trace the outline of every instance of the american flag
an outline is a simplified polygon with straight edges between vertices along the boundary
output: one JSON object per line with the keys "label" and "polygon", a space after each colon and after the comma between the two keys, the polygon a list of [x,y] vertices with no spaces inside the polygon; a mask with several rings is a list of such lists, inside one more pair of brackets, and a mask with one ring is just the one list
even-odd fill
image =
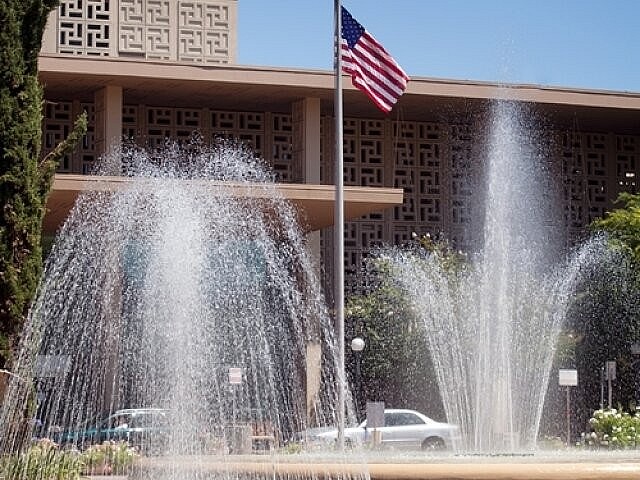
{"label": "american flag", "polygon": [[383,112],[389,112],[405,90],[409,79],[407,75],[381,44],[376,41],[351,15],[345,8],[341,6],[341,48],[342,68],[343,72],[351,76],[353,85],[364,92]]}

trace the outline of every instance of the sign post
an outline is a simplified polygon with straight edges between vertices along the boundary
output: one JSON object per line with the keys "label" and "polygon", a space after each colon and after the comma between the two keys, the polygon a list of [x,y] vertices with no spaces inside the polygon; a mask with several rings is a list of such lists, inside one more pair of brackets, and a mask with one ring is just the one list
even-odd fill
{"label": "sign post", "polygon": [[568,448],[571,444],[571,413],[570,388],[578,385],[578,372],[574,369],[559,369],[559,386],[566,386],[566,407],[567,432],[566,442]]}
{"label": "sign post", "polygon": [[375,447],[381,444],[381,432],[377,429],[385,426],[384,413],[384,402],[367,402],[366,407],[366,421],[367,429],[372,429],[372,443]]}
{"label": "sign post", "polygon": [[611,409],[612,407],[612,381],[616,379],[616,361],[607,361],[605,371],[607,381],[608,393],[608,408]]}
{"label": "sign post", "polygon": [[229,384],[233,385],[237,385],[242,384],[242,368],[233,367],[229,367],[228,374]]}
{"label": "sign post", "polygon": [[605,367],[601,365],[600,370],[600,409],[603,410],[604,408],[604,387],[605,371]]}

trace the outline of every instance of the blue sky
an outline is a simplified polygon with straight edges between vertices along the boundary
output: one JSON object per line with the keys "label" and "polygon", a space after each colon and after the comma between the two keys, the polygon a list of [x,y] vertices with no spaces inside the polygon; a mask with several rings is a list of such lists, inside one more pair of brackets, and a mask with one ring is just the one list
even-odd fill
{"label": "blue sky", "polygon": [[[380,41],[410,75],[426,77],[533,84],[640,92],[640,0],[343,0],[343,4],[364,27]],[[238,0],[238,64],[332,69],[333,0]]]}

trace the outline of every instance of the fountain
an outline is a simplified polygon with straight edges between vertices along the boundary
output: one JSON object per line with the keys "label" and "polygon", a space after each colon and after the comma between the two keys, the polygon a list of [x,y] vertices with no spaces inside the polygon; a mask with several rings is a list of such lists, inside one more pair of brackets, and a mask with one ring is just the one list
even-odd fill
{"label": "fountain", "polygon": [[[31,400],[38,399],[36,414],[43,424],[38,430],[52,435],[86,430],[112,411],[125,407],[155,407],[164,412],[163,439],[160,446],[143,437],[139,447],[155,456],[144,458],[131,476],[156,479],[243,478],[371,478],[375,479],[504,478],[592,478],[629,479],[638,477],[639,463],[601,463],[552,460],[528,457],[523,461],[493,457],[425,456],[325,451],[299,455],[244,455],[247,437],[273,437],[281,446],[292,433],[312,426],[335,425],[336,350],[331,323],[291,206],[279,196],[270,173],[243,148],[225,142],[208,148],[197,143],[192,145],[169,144],[158,151],[130,147],[107,157],[99,173],[128,177],[116,192],[96,190],[81,197],[59,233],[23,335],[14,378],[9,384],[0,418],[0,445],[4,452],[16,450],[35,430],[24,425]],[[405,253],[390,256],[401,274],[398,281],[412,296],[416,310],[422,314],[450,421],[460,424],[467,437],[459,451],[489,453],[532,449],[534,444],[551,363],[554,340],[561,325],[576,269],[587,253],[580,254],[566,269],[554,269],[560,248],[552,245],[542,192],[549,191],[539,173],[540,159],[511,103],[499,103],[496,112],[489,170],[484,252],[461,274],[443,271],[433,257],[417,259]],[[323,356],[315,376],[305,376],[304,368]],[[36,394],[27,379],[37,377]],[[249,195],[237,197],[238,184]]]}
{"label": "fountain", "polygon": [[406,253],[392,253],[390,259],[397,266],[397,281],[407,293],[419,316],[424,320],[428,346],[432,357],[448,421],[460,425],[463,435],[459,451],[494,454],[534,451],[557,337],[562,325],[581,263],[591,256],[585,251],[579,252],[566,264],[561,261],[562,229],[556,218],[554,191],[548,180],[547,166],[536,126],[518,104],[502,101],[492,105],[489,140],[486,146],[486,190],[482,248],[479,254],[471,256],[469,264],[460,272],[446,271],[437,255],[421,259]]}
{"label": "fountain", "polygon": [[[127,176],[129,186],[116,192],[93,192],[82,195],[58,235],[46,265],[44,277],[24,332],[14,372],[23,379],[37,377],[39,430],[62,442],[80,443],[74,436],[55,436],[55,429],[72,432],[87,430],[118,408],[160,408],[167,422],[152,428],[163,429],[163,445],[151,444],[152,438],[142,438],[139,446],[146,451],[159,447],[167,455],[250,453],[252,436],[281,445],[295,433],[312,426],[334,425],[336,359],[332,326],[293,208],[279,196],[271,174],[247,149],[226,141],[209,147],[196,142],[186,145],[169,144],[157,151],[128,147],[106,158],[99,174]],[[3,451],[13,451],[22,443],[24,406],[32,391],[21,382],[10,383],[1,416]],[[261,194],[238,198],[229,193],[229,183]],[[170,468],[154,477],[176,478],[177,474]]]}

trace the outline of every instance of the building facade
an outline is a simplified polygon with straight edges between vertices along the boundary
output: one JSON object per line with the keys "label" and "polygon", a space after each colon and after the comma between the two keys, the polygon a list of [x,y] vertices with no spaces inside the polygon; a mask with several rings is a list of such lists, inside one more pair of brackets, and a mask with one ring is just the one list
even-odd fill
{"label": "building facade", "polygon": [[[61,173],[89,173],[98,157],[126,137],[153,146],[168,138],[187,139],[196,131],[207,140],[217,136],[236,137],[247,143],[272,166],[280,182],[333,184],[333,74],[325,71],[243,66],[235,64],[237,42],[237,0],[62,0],[59,9],[50,16],[40,59],[40,70],[45,89],[44,152],[49,151],[70,132],[75,116],[85,109],[91,118],[88,133],[79,149],[60,165]],[[482,175],[478,144],[482,142],[491,102],[503,98],[520,103],[540,121],[550,167],[562,197],[560,206],[568,243],[579,237],[590,222],[606,212],[621,191],[637,191],[637,179],[640,174],[640,93],[582,90],[516,85],[506,89],[497,84],[414,78],[390,116],[382,116],[363,95],[345,82],[344,177],[346,185],[403,188],[405,197],[402,205],[348,222],[345,227],[345,261],[347,291],[367,288],[362,283],[363,260],[372,249],[384,244],[400,244],[410,241],[413,233],[443,234],[459,249],[472,249],[475,206]],[[327,283],[331,283],[333,240],[330,228],[310,235],[309,243],[321,258]]]}
{"label": "building facade", "polygon": [[198,0],[192,1],[176,0],[62,0],[57,10],[52,13],[41,52],[84,56],[126,58],[142,60],[176,61],[197,64],[215,64],[234,63],[236,55],[236,29],[237,0]]}

